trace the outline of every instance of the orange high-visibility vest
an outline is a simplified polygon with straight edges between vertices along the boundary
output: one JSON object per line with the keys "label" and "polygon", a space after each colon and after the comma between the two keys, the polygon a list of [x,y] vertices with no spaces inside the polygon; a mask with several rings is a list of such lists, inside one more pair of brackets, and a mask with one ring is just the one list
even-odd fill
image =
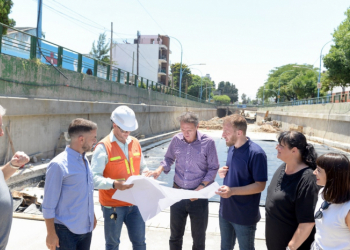
{"label": "orange high-visibility vest", "polygon": [[[131,136],[131,141],[128,146],[129,159],[126,158],[122,150],[116,142],[110,142],[110,135],[108,135],[97,144],[104,144],[108,157],[108,162],[105,167],[103,174],[104,177],[113,179],[114,180],[127,180],[130,176],[135,175],[139,175],[140,173],[141,151],[141,147],[137,139]],[[112,199],[112,197],[116,190],[114,189],[105,190],[99,189],[99,200],[102,206],[118,207],[127,206],[131,206],[132,204],[118,200]]]}

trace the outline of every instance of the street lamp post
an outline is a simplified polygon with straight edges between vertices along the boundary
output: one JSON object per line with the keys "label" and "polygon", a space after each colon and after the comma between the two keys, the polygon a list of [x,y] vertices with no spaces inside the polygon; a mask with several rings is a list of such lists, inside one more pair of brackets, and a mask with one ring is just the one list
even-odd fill
{"label": "street lamp post", "polygon": [[[332,40],[330,41],[325,44],[324,45],[321,50],[320,57],[320,65],[319,70],[318,83],[320,83],[321,77],[321,70],[322,54],[323,49],[328,43],[332,42]],[[320,91],[320,87],[319,89],[318,87],[317,98],[319,98]]]}
{"label": "street lamp post", "polygon": [[169,37],[174,39],[179,42],[179,43],[181,47],[181,57],[180,68],[180,72],[179,87],[179,97],[181,97],[181,91],[182,75],[182,61],[183,51],[181,42],[176,38],[171,36],[169,36]]}
{"label": "street lamp post", "polygon": [[[215,88],[214,89],[216,88],[214,87],[208,87],[204,88],[201,92],[201,95],[199,96],[202,96],[202,93],[207,89]],[[209,99],[210,101],[210,97],[209,95]]]}
{"label": "street lamp post", "polygon": [[202,100],[202,89],[203,75],[201,71],[202,70],[200,70],[196,68],[191,68],[197,70],[201,73],[201,85],[200,96],[200,100]]}
{"label": "street lamp post", "polygon": [[[198,64],[192,64],[187,66],[187,68],[190,68],[190,66],[199,65],[207,65],[204,63],[200,63]],[[196,70],[200,71],[201,75],[201,91],[202,89],[202,79],[203,75],[201,71],[200,70],[196,68],[192,68],[192,69],[196,69]],[[180,79],[182,79],[182,77],[183,71],[180,75]],[[202,95],[200,95],[200,99],[202,99]]]}
{"label": "street lamp post", "polygon": [[279,77],[279,81],[278,94],[278,102],[277,102],[279,105],[280,95],[280,82],[281,76],[285,73],[292,71],[294,70],[286,70],[288,71],[284,71]]}

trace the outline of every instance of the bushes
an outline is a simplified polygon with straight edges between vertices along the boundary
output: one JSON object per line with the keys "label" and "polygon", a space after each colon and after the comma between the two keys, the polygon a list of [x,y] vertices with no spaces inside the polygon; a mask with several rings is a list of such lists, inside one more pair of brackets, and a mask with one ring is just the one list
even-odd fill
{"label": "bushes", "polygon": [[231,100],[229,96],[225,95],[217,95],[213,97],[216,102],[220,102],[222,104],[229,104]]}

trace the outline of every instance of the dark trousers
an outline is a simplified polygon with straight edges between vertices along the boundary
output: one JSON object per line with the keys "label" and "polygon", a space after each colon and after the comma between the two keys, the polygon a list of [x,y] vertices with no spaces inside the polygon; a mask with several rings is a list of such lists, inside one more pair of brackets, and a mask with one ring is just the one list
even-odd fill
{"label": "dark trousers", "polygon": [[205,235],[207,227],[208,221],[208,199],[200,199],[193,201],[188,200],[190,199],[185,199],[178,202],[171,206],[170,211],[170,222],[171,234],[169,242],[170,250],[181,250],[183,242],[183,235],[184,235],[187,217],[189,214],[191,223],[191,231],[193,242],[192,250],[205,250]]}
{"label": "dark trousers", "polygon": [[91,242],[92,232],[91,232],[84,234],[75,234],[70,231],[67,227],[61,224],[55,224],[55,227],[56,233],[59,239],[59,248],[56,248],[56,250],[89,250],[90,248]]}

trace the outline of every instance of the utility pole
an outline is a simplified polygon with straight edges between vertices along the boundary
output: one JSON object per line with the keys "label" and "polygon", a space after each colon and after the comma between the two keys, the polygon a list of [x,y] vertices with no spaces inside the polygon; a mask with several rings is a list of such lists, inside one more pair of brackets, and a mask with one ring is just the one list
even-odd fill
{"label": "utility pole", "polygon": [[[38,0],[38,8],[37,31],[37,36],[38,38],[42,38],[42,7],[43,3],[41,2],[44,0]],[[37,56],[40,60],[41,58],[40,49],[39,51],[38,49]],[[41,49],[41,39],[38,39],[38,45]]]}
{"label": "utility pole", "polygon": [[140,37],[140,33],[141,32],[137,31],[137,75],[139,75],[139,47]]}
{"label": "utility pole", "polygon": [[[111,34],[110,49],[110,64],[113,65],[112,57],[113,41],[113,22],[111,22]],[[112,77],[113,73],[111,72],[113,72],[113,68],[111,66],[110,75],[110,79],[113,80]]]}
{"label": "utility pole", "polygon": [[132,76],[134,73],[134,53],[133,51],[132,64]]}

